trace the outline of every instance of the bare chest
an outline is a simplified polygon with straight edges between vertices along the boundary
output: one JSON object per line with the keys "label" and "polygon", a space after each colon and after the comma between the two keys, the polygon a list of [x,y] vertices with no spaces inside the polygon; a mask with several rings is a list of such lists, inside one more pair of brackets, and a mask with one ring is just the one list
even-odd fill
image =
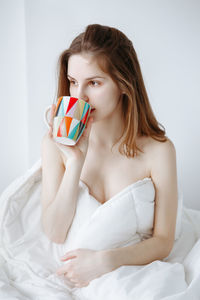
{"label": "bare chest", "polygon": [[145,155],[138,158],[128,158],[124,156],[119,157],[119,156],[100,157],[97,160],[97,156],[93,157],[91,154],[86,160],[83,167],[80,178],[82,182],[83,182],[88,186],[90,194],[98,201],[103,204],[118,193],[131,184],[146,177],[150,177],[151,172],[149,167],[148,160]]}

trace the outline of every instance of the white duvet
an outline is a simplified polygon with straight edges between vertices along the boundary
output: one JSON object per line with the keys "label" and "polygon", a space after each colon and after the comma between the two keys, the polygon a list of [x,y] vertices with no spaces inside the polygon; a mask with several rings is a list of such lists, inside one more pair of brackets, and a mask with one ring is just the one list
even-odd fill
{"label": "white duvet", "polygon": [[75,216],[67,238],[64,244],[55,244],[49,241],[43,232],[40,224],[41,208],[40,203],[41,181],[41,161],[39,160],[26,174],[13,182],[2,194],[0,200],[1,207],[0,216],[0,300],[18,299],[49,300],[73,299],[82,300],[121,300],[132,299],[141,300],[162,299],[169,300],[174,299],[200,300],[200,211],[193,210],[182,206],[182,199],[179,192],[179,205],[176,230],[176,238],[173,249],[168,258],[141,266],[123,266],[96,279],[92,280],[88,286],[80,289],[74,289],[55,274],[56,270],[64,263],[59,260],[66,251],[78,248],[85,248],[98,250],[124,246],[139,242],[151,236],[153,227],[154,200],[155,192],[153,183],[148,177],[129,186],[102,205],[93,197],[89,193],[87,186],[81,180],[79,186],[79,194]]}

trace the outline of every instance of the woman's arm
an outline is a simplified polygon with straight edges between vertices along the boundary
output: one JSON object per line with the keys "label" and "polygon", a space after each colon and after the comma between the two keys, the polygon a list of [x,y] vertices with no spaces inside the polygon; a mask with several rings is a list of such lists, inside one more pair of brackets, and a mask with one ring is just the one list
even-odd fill
{"label": "woman's arm", "polygon": [[106,265],[111,267],[111,269],[115,269],[121,266],[126,265],[142,265],[150,263],[156,260],[161,260],[169,255],[169,245],[167,240],[155,237],[153,237],[133,245],[125,247],[106,250],[103,250],[101,254],[101,260],[105,262]]}
{"label": "woman's arm", "polygon": [[113,266],[118,267],[124,265],[140,265],[147,264],[155,260],[160,260],[168,256],[173,246],[175,233],[177,208],[178,197],[177,184],[176,155],[175,147],[169,139],[167,142],[158,144],[152,149],[151,160],[151,176],[154,183],[156,192],[155,197],[154,229],[152,238],[151,238],[130,246],[102,251],[102,255],[105,261]]}
{"label": "woman's arm", "polygon": [[89,117],[86,127],[81,137],[76,145],[72,147],[59,144],[53,141],[53,120],[55,113],[55,104],[53,104],[51,108],[51,118],[49,124],[50,128],[48,133],[44,137],[42,141],[42,191],[41,195],[42,211],[42,223],[45,234],[49,237],[50,240],[56,243],[64,243],[75,213],[77,203],[79,182],[82,169],[87,152],[89,137],[93,120],[93,118]]}
{"label": "woman's arm", "polygon": [[78,185],[82,167],[83,164],[76,162],[71,159],[64,163],[60,151],[53,141],[49,138],[48,134],[43,138],[42,145],[42,193],[41,197],[42,209],[42,220],[43,230],[50,240],[56,243],[64,243],[75,213],[78,190]]}

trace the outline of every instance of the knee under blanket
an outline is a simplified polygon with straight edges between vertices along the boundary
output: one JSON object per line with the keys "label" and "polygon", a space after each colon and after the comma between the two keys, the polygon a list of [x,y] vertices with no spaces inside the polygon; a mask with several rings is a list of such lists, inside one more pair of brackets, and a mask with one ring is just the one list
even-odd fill
{"label": "knee under blanket", "polygon": [[[47,299],[62,300],[70,300],[74,299],[81,300],[127,300],[132,299],[143,300],[160,299],[165,300],[186,299],[196,300],[200,299],[200,211],[190,209],[183,206],[179,207],[177,222],[176,237],[173,248],[169,256],[161,261],[157,260],[149,264],[141,266],[123,266],[92,281],[87,287],[74,289],[55,274],[56,269],[63,264],[59,258],[67,251],[71,249],[82,248],[94,249],[98,250],[115,247],[119,247],[138,242],[142,239],[147,238],[151,235],[153,204],[150,198],[154,196],[151,183],[145,179],[132,185],[135,195],[134,205],[129,196],[123,198],[123,207],[131,205],[132,215],[126,215],[126,222],[120,223],[119,227],[113,226],[111,231],[105,233],[105,228],[101,223],[102,215],[106,227],[106,216],[112,213],[113,221],[122,219],[119,215],[125,213],[122,209],[120,199],[124,193],[120,193],[107,202],[105,206],[99,207],[99,203],[88,193],[87,186],[80,182],[76,213],[65,244],[56,244],[49,241],[43,232],[40,224],[41,210],[40,203],[41,181],[41,162],[40,160],[23,175],[14,181],[2,194],[0,198],[1,209],[0,214],[0,300],[22,299],[43,300]],[[149,220],[142,219],[142,213],[147,204],[150,212]],[[147,198],[144,197],[138,187],[145,183]],[[141,213],[140,223],[136,223],[135,219],[139,219]],[[98,240],[95,233],[98,228]],[[142,201],[137,203],[137,196]]]}

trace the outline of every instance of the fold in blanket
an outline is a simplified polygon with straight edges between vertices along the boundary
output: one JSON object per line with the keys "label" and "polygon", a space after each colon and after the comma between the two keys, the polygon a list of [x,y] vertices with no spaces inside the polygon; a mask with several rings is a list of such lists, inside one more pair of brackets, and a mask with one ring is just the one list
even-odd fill
{"label": "fold in blanket", "polygon": [[[40,219],[41,215],[40,195],[41,191],[41,159],[22,176],[15,180],[2,194],[0,200],[1,205],[0,218],[0,299],[8,300],[19,299],[30,299],[39,300],[50,299],[59,300],[63,299],[92,300],[118,300],[135,299],[140,300],[163,299],[167,300],[174,299],[200,299],[200,211],[189,209],[181,205],[179,209],[179,216],[177,223],[176,238],[173,249],[168,257],[161,261],[158,260],[144,266],[123,266],[92,281],[87,287],[77,289],[70,287],[72,286],[54,273],[64,263],[60,261],[60,256],[70,249],[85,248],[99,250],[109,248],[122,247],[139,242],[151,236],[153,228],[154,197],[155,193],[151,180],[147,179],[134,183],[123,190],[103,205],[99,204],[89,193],[87,186],[80,180],[79,189],[79,196],[77,202],[77,209],[67,238],[64,244],[56,244],[49,241],[42,231]],[[111,227],[109,221],[117,225]],[[96,234],[98,229],[98,239]]]}

